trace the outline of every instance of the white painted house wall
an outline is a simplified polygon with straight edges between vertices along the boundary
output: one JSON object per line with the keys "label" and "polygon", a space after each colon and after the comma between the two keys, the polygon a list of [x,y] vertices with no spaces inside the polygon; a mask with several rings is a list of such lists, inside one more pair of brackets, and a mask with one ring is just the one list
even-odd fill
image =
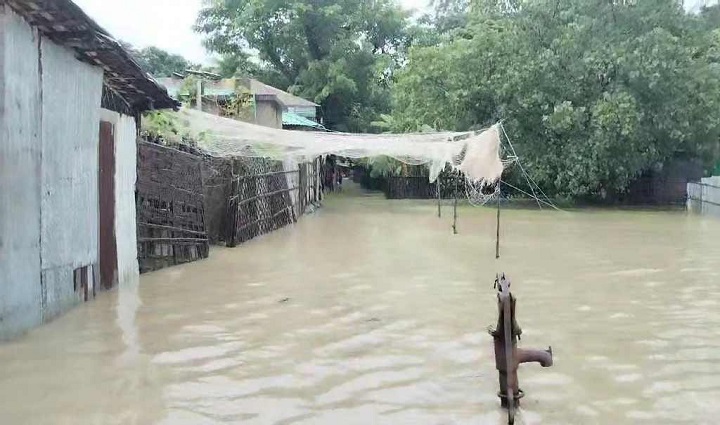
{"label": "white painted house wall", "polygon": [[137,177],[137,135],[136,122],[134,118],[111,111],[102,109],[100,120],[112,123],[114,128],[116,169],[115,170],[115,230],[118,260],[118,279],[120,284],[136,280],[139,273],[139,269],[137,257],[137,239],[135,193]]}

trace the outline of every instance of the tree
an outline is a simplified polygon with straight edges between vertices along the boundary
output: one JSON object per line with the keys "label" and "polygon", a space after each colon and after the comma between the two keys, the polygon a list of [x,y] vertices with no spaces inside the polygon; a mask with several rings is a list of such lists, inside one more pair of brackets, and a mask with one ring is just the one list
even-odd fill
{"label": "tree", "polygon": [[471,0],[431,0],[430,5],[434,11],[424,15],[421,19],[422,22],[430,24],[438,33],[446,33],[463,28],[467,25],[470,11]]}
{"label": "tree", "polygon": [[700,24],[707,30],[712,31],[720,28],[720,4],[716,4],[712,6],[705,7],[700,10]]}
{"label": "tree", "polygon": [[394,120],[409,129],[422,123],[445,129],[466,129],[503,119],[509,135],[520,150],[533,176],[546,191],[575,197],[623,191],[638,175],[675,157],[701,158],[712,163],[720,132],[720,69],[717,64],[718,35],[698,24],[699,17],[687,16],[675,0],[659,0],[652,2],[603,2],[585,0],[517,2],[478,0],[470,11],[468,24],[450,41],[434,46],[411,49],[408,65],[398,76],[394,91]]}
{"label": "tree", "polygon": [[266,76],[271,76],[275,85],[321,104],[328,127],[341,130],[361,131],[369,128],[369,123],[381,112],[389,112],[389,88],[397,63],[399,48],[404,41],[407,15],[391,0],[364,2],[353,0],[229,0],[221,2],[210,2],[200,13],[196,29],[206,35],[206,47],[221,54],[238,55],[252,48],[266,67]]}
{"label": "tree", "polygon": [[261,74],[263,70],[257,65],[251,61],[249,55],[244,52],[235,53],[222,55],[216,64],[216,69],[218,74],[225,78],[252,76],[257,76]]}
{"label": "tree", "polygon": [[184,73],[187,69],[196,67],[180,55],[172,54],[157,47],[151,46],[138,50],[133,49],[133,55],[145,71],[156,77],[168,77],[174,73]]}

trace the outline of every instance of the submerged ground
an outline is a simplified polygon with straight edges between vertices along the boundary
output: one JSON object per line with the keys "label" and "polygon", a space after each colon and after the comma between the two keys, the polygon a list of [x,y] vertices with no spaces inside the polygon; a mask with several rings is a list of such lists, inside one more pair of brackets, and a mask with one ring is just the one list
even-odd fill
{"label": "submerged ground", "polygon": [[520,382],[526,394],[520,424],[715,424],[720,416],[720,221],[671,212],[509,210],[503,212],[501,260],[494,260],[495,211],[465,207],[460,209],[459,236],[450,231],[450,206],[439,220],[432,202],[392,201],[356,193],[328,199],[324,208],[295,225],[233,249],[214,249],[209,260],[143,275],[138,284],[124,286],[15,341],[0,346],[0,424],[226,424],[503,424],[503,412],[499,409],[491,340],[485,329],[495,321],[496,308],[492,284],[496,271],[506,271],[518,300],[518,320],[524,331],[521,346],[539,348],[553,345],[556,365],[548,370],[530,364],[521,367]]}

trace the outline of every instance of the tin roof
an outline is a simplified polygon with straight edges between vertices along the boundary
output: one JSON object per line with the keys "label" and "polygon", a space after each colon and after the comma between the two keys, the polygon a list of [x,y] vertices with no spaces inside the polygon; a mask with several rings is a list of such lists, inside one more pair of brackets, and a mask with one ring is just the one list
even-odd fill
{"label": "tin roof", "polygon": [[[275,95],[287,108],[317,108],[319,105],[303,98],[294,95],[251,78],[241,79],[234,79],[209,79],[203,81],[203,91],[204,95],[213,96],[234,96],[237,84],[245,86],[252,94],[259,95]],[[183,80],[177,75],[172,77],[160,78],[157,80],[166,87],[171,96],[186,95],[188,93],[181,93]]]}
{"label": "tin roof", "polygon": [[269,94],[276,95],[287,107],[318,107],[319,105],[306,99],[293,95],[287,92],[263,83],[254,79],[248,79],[249,88],[252,93],[257,94]]}
{"label": "tin roof", "polygon": [[284,112],[282,118],[282,122],[283,126],[305,127],[309,127],[322,130],[326,130],[324,126],[316,122],[291,112]]}
{"label": "tin roof", "polygon": [[135,111],[143,111],[152,109],[179,108],[179,103],[171,98],[165,89],[151,76],[144,71],[125,48],[70,0],[0,0],[0,5],[6,4],[44,35],[54,42],[74,50],[79,60],[104,69],[104,84],[118,94]]}

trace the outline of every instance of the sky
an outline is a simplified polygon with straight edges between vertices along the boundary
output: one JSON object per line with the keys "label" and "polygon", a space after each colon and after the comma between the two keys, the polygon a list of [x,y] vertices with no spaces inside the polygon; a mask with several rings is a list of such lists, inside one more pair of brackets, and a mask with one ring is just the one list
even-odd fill
{"label": "sky", "polygon": [[686,9],[691,11],[695,11],[699,10],[702,6],[707,6],[712,5],[717,3],[717,0],[684,0],[684,5]]}
{"label": "sky", "polygon": [[[202,46],[202,36],[194,32],[192,27],[204,0],[130,0],[118,1],[96,0],[72,0],[91,17],[117,39],[128,42],[138,47],[156,46],[172,53],[179,54],[194,63],[212,64],[212,57]],[[421,10],[426,8],[429,0],[399,0],[403,7],[407,9]]]}

